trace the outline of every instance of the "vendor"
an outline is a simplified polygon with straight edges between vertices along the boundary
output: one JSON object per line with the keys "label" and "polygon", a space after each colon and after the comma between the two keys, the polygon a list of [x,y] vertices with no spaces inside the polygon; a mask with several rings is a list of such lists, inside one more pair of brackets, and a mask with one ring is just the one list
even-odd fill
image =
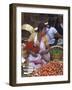
{"label": "vendor", "polygon": [[[35,45],[39,46],[42,51],[42,49],[45,50],[47,48],[49,48],[48,37],[47,37],[45,29],[46,27],[44,23],[40,23],[38,26],[38,29],[33,33],[31,35],[28,40],[30,43],[30,41],[34,42]],[[42,42],[44,43],[44,47],[43,44],[41,47]],[[43,47],[42,48],[42,46],[43,46]]]}
{"label": "vendor", "polygon": [[[48,38],[46,34],[45,29],[46,25],[45,27],[44,23],[40,23],[38,26],[37,32],[36,30],[34,33],[32,33],[28,40],[28,42],[33,42],[34,47],[37,47],[37,50],[33,51],[33,47],[31,50],[30,48],[30,53],[28,59],[30,63],[33,63],[33,67],[35,64],[35,68],[37,68],[41,66],[42,64],[46,64],[50,59],[50,54],[48,52],[49,45],[48,42]],[[31,46],[32,46],[32,45],[31,44]],[[39,49],[38,50],[38,48],[39,48]]]}

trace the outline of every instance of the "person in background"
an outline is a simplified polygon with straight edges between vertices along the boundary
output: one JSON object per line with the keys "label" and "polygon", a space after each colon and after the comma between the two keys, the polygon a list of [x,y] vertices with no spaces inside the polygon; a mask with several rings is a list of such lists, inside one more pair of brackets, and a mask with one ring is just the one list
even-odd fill
{"label": "person in background", "polygon": [[63,36],[63,26],[62,19],[59,17],[57,17],[55,25],[55,27],[58,33]]}
{"label": "person in background", "polygon": [[[62,17],[57,17],[55,25],[55,27],[58,33],[62,36],[63,36],[63,21]],[[56,37],[57,43],[59,45],[63,46],[63,38],[60,39]]]}
{"label": "person in background", "polygon": [[52,46],[57,45],[56,37],[57,38],[62,38],[62,35],[59,34],[55,27],[55,22],[54,18],[50,17],[52,18],[49,18],[48,25],[49,27],[46,28],[46,32],[49,40],[49,45]]}

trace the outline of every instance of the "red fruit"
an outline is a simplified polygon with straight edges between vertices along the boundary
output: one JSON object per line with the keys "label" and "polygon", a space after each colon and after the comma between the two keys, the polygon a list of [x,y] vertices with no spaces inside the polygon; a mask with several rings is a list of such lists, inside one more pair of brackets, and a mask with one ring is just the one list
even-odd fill
{"label": "red fruit", "polygon": [[[49,63],[42,66],[41,68],[37,69],[38,76],[48,76],[59,75],[63,75],[63,63],[62,63],[58,61],[53,61],[49,62]],[[36,73],[34,70],[34,75]]]}

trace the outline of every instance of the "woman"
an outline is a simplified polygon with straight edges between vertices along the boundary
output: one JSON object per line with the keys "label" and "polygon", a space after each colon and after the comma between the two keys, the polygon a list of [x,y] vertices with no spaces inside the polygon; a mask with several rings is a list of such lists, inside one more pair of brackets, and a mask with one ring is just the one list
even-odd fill
{"label": "woman", "polygon": [[[34,47],[38,47],[39,49],[40,50],[36,52],[32,51],[34,49],[30,49],[30,53],[28,59],[30,63],[33,63],[33,67],[35,64],[35,68],[39,68],[42,64],[46,64],[49,60],[50,59],[50,55],[48,53],[49,44],[48,43],[48,38],[45,31],[46,25],[45,27],[44,23],[40,23],[38,26],[38,30],[31,35],[28,40],[28,42],[33,42]],[[37,65],[37,66],[36,67],[36,65]],[[39,65],[39,66],[38,67],[38,65]]]}

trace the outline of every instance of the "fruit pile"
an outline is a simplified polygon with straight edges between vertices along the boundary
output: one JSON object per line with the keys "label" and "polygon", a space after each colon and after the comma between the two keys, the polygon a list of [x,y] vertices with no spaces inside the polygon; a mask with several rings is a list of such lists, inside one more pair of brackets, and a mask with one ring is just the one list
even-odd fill
{"label": "fruit pile", "polygon": [[41,67],[34,71],[33,72],[33,76],[52,76],[56,75],[54,76],[59,75],[63,75],[63,63],[59,61],[52,61],[47,64],[45,64]]}

